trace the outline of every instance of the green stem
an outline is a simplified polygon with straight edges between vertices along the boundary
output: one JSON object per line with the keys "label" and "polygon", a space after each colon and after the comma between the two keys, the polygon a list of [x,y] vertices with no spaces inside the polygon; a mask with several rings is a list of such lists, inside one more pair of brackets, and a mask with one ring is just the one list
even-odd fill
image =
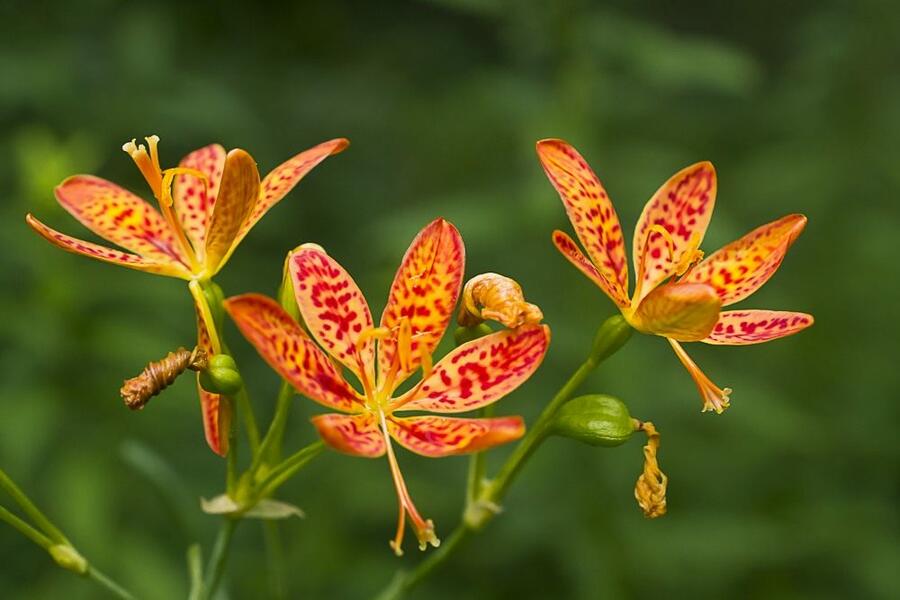
{"label": "green stem", "polygon": [[272,493],[311,460],[317,456],[324,448],[324,442],[318,440],[303,448],[287,458],[274,468],[272,470],[258,487],[258,493],[259,497],[266,497]]}
{"label": "green stem", "polygon": [[[468,506],[475,502],[481,492],[485,477],[486,467],[486,452],[475,452],[470,458],[467,476],[467,484],[466,505]],[[478,418],[489,418],[493,416],[495,405],[489,405],[479,410]]]}
{"label": "green stem", "polygon": [[268,430],[260,445],[250,469],[255,473],[264,462],[274,463],[280,459],[281,449],[286,425],[295,392],[292,386],[287,381],[283,381],[277,397],[275,414]]}
{"label": "green stem", "polygon": [[23,520],[0,505],[0,519],[6,522],[43,549],[47,550],[54,545],[54,542],[31,526]]}
{"label": "green stem", "polygon": [[273,599],[280,600],[287,597],[286,582],[284,570],[284,561],[281,534],[278,521],[266,520],[263,523],[265,544],[269,569],[269,580],[270,592]]}
{"label": "green stem", "polygon": [[31,519],[40,530],[55,543],[62,544],[71,545],[64,535],[31,501],[25,494],[8,476],[1,468],[0,471],[0,485],[13,499]]}
{"label": "green stem", "polygon": [[135,600],[134,596],[113,580],[93,566],[89,566],[85,576],[92,580],[105,589],[112,595],[123,600]]}
{"label": "green stem", "polygon": [[192,544],[187,551],[187,562],[189,577],[189,591],[188,600],[199,600],[201,596],[203,588],[203,576],[202,551],[199,544]]}
{"label": "green stem", "polygon": [[226,517],[223,521],[218,534],[208,563],[202,592],[200,595],[200,600],[208,600],[213,597],[222,577],[227,559],[233,534],[239,520]]}
{"label": "green stem", "polygon": [[251,452],[254,457],[258,454],[260,445],[260,436],[258,427],[245,385],[240,387],[242,388],[233,396],[236,401],[244,423]]}

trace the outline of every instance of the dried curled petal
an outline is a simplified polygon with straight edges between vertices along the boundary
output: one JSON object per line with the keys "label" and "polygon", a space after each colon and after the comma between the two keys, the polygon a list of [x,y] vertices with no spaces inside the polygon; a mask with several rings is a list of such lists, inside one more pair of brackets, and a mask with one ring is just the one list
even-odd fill
{"label": "dried curled petal", "polygon": [[544,316],[539,307],[526,301],[521,286],[513,279],[494,273],[484,273],[471,278],[465,285],[458,321],[460,325],[470,327],[478,324],[485,320],[494,320],[511,329],[524,325],[540,323]]}
{"label": "dried curled petal", "polygon": [[141,410],[151,398],[158,394],[170,385],[186,370],[200,371],[206,368],[208,364],[208,357],[205,351],[199,348],[189,351],[182,347],[168,354],[163,359],[150,362],[138,376],[125,381],[120,391],[122,397],[127,407],[133,410]]}
{"label": "dried curled petal", "polygon": [[647,518],[656,518],[662,516],[666,513],[666,499],[667,477],[660,469],[657,462],[657,454],[660,442],[660,435],[651,422],[642,422],[634,419],[635,431],[645,431],[648,441],[643,450],[645,459],[643,470],[636,483],[634,492],[636,500]]}

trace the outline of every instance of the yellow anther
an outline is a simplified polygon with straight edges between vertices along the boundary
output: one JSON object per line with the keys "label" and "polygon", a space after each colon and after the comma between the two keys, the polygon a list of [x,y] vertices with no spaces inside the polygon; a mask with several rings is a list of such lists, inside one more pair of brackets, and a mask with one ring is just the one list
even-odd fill
{"label": "yellow anther", "polygon": [[159,200],[161,206],[172,206],[173,200],[171,190],[174,177],[178,175],[189,175],[197,178],[201,180],[204,186],[204,191],[208,190],[208,179],[206,174],[196,169],[181,167],[176,167],[162,171],[162,196]]}
{"label": "yellow anther", "polygon": [[390,329],[385,327],[372,327],[361,332],[355,343],[357,353],[361,352],[364,345],[369,341],[374,339],[380,341],[388,339],[391,337],[392,333]]}
{"label": "yellow anther", "polygon": [[396,351],[399,358],[400,367],[403,371],[410,372],[412,363],[412,327],[409,318],[403,318],[400,323],[397,333],[397,346]]}
{"label": "yellow anther", "polygon": [[652,233],[658,233],[663,237],[666,242],[668,251],[668,257],[670,261],[674,259],[675,242],[668,230],[660,224],[654,224],[649,228],[647,235],[647,242],[649,242],[649,238]]}

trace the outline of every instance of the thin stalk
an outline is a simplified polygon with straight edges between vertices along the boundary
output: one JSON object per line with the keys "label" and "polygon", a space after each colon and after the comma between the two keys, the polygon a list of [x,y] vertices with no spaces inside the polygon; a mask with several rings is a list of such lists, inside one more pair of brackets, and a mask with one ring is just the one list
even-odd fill
{"label": "thin stalk", "polygon": [[64,535],[31,501],[25,494],[9,477],[1,468],[0,470],[0,485],[13,499],[31,519],[38,529],[42,530],[45,535],[51,539],[54,543],[71,545],[68,540]]}
{"label": "thin stalk", "polygon": [[187,563],[189,575],[189,591],[188,600],[199,600],[201,596],[203,588],[203,576],[202,551],[199,544],[192,544],[187,551]]}
{"label": "thin stalk", "polygon": [[39,546],[47,550],[54,545],[54,542],[17,516],[0,505],[0,520],[7,522],[10,525]]}
{"label": "thin stalk", "polygon": [[135,597],[112,579],[94,567],[89,566],[85,576],[92,580],[105,589],[112,595],[123,600],[135,600]]}
{"label": "thin stalk", "polygon": [[251,452],[254,457],[258,454],[260,445],[260,436],[258,427],[249,397],[245,386],[241,386],[240,390],[233,396],[238,405],[247,435]]}
{"label": "thin stalk", "polygon": [[204,581],[202,593],[200,595],[200,600],[208,600],[213,597],[222,577],[227,559],[233,534],[239,520],[225,517],[221,525],[208,563]]}
{"label": "thin stalk", "polygon": [[[481,492],[485,477],[486,467],[486,452],[476,452],[470,456],[468,472],[467,473],[467,484],[466,505],[469,506],[475,502]],[[495,406],[493,404],[482,408],[478,414],[478,418],[489,418],[493,415]]]}
{"label": "thin stalk", "polygon": [[301,449],[281,462],[272,470],[258,487],[260,497],[266,497],[272,493],[286,481],[310,461],[318,455],[324,448],[324,442],[318,440]]}
{"label": "thin stalk", "polygon": [[275,414],[268,430],[260,445],[250,468],[251,472],[256,472],[264,462],[274,463],[280,459],[281,449],[286,425],[295,392],[292,386],[286,381],[282,381],[281,387],[277,396]]}
{"label": "thin stalk", "polygon": [[281,600],[287,597],[286,582],[284,567],[284,563],[283,548],[279,523],[273,520],[264,520],[262,524],[263,526],[266,551],[269,568],[269,584],[271,597],[277,600]]}
{"label": "thin stalk", "polygon": [[375,600],[398,600],[402,598],[450,557],[468,538],[473,532],[470,528],[460,526],[448,536],[441,545],[418,565],[414,570],[407,572],[399,572],[390,585],[377,596]]}

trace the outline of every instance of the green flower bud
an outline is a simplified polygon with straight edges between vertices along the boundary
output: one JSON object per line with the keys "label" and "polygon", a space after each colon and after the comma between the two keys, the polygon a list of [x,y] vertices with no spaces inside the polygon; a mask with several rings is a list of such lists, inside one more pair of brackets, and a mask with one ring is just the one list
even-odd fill
{"label": "green flower bud", "polygon": [[551,430],[554,434],[575,439],[594,446],[617,446],[628,440],[634,431],[634,424],[627,407],[620,399],[600,394],[582,396],[569,401],[560,408],[554,417]]}
{"label": "green flower bud", "polygon": [[630,338],[633,332],[633,329],[621,314],[617,314],[605,320],[596,333],[593,343],[591,355],[591,360],[598,364],[619,350]]}
{"label": "green flower bud", "polygon": [[61,567],[80,575],[86,574],[89,566],[87,560],[81,555],[71,546],[67,544],[56,544],[48,548],[48,552],[56,563]]}
{"label": "green flower bud", "polygon": [[200,373],[200,383],[205,391],[230,396],[238,392],[244,385],[240,374],[232,357],[226,354],[218,354],[210,357],[208,368]]}
{"label": "green flower bud", "polygon": [[454,337],[456,345],[459,346],[466,343],[480,338],[495,332],[485,323],[481,323],[471,327],[458,327],[454,333]]}

